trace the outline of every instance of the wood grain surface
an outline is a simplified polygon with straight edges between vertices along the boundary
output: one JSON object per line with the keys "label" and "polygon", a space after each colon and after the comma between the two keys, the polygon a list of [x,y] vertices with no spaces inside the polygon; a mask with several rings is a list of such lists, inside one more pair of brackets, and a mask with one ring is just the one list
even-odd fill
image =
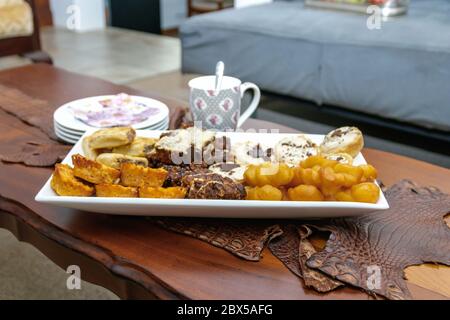
{"label": "wood grain surface", "polygon": [[[110,289],[122,298],[195,299],[370,299],[368,295],[358,290],[350,288],[339,289],[329,294],[323,295],[303,287],[301,280],[292,274],[266,249],[261,262],[250,262],[239,259],[223,250],[194,239],[163,230],[143,217],[111,216],[49,206],[35,202],[33,198],[51,174],[51,168],[34,168],[21,165],[0,163],[0,226],[11,231],[21,240],[32,244],[63,268],[73,264],[81,265],[82,278]],[[133,90],[104,81],[78,75],[44,65],[34,65],[0,72],[0,84],[16,87],[25,93],[58,106],[71,100],[94,95],[119,93],[144,94]],[[388,185],[406,177],[424,185],[434,185],[450,193],[450,170],[403,157],[375,150],[365,149],[364,154],[368,161],[378,168],[381,180]],[[444,299],[450,296],[448,290],[449,280],[447,267],[421,266],[407,269],[408,285],[415,299]],[[3,129],[0,138],[0,148],[2,152],[8,150],[12,144],[21,143],[31,138],[46,142],[49,138],[37,129],[26,125],[11,115],[0,111],[0,125]],[[290,133],[294,130],[271,123],[252,120],[245,125],[256,128],[277,129]],[[171,107],[183,105],[180,101],[164,98],[151,93],[145,95],[162,100]]]}

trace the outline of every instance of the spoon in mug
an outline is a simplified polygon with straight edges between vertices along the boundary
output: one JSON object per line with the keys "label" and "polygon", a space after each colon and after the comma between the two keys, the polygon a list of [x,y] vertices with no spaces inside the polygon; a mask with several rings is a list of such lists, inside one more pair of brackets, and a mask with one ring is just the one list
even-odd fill
{"label": "spoon in mug", "polygon": [[224,72],[224,63],[221,61],[220,61],[216,64],[215,81],[215,91],[216,95],[217,93],[221,88]]}

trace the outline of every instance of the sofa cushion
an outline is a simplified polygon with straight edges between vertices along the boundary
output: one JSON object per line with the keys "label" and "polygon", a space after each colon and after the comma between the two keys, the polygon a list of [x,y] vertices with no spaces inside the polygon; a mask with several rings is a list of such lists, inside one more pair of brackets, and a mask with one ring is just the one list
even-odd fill
{"label": "sofa cushion", "polygon": [[180,29],[183,49],[183,71],[212,74],[216,60],[222,59],[226,64],[227,72],[248,81],[254,81],[264,89],[275,92],[313,100],[320,104],[327,103],[427,127],[450,131],[450,91],[448,87],[450,78],[450,0],[412,0],[408,15],[390,19],[382,24],[382,30],[369,30],[366,26],[367,16],[351,13],[305,8],[302,2],[281,1],[270,4],[197,16],[187,21]]}
{"label": "sofa cushion", "polygon": [[[33,32],[33,17],[31,9],[28,3],[22,1],[19,3],[13,4],[13,2],[7,2],[12,0],[0,0],[0,20],[0,39],[31,35]],[[4,6],[1,6],[3,2]]]}

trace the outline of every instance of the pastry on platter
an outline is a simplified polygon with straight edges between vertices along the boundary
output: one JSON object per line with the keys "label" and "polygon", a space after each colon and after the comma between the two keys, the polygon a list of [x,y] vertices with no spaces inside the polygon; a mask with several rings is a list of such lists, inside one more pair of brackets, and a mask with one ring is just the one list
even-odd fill
{"label": "pastry on platter", "polygon": [[250,186],[256,187],[262,187],[266,185],[270,185],[276,187],[286,186],[286,185],[290,184],[294,176],[294,170],[285,163],[264,163],[260,165],[249,165],[247,169],[244,174],[245,183]]}
{"label": "pastry on platter", "polygon": [[101,153],[96,159],[96,161],[108,166],[116,169],[120,169],[122,163],[133,163],[133,164],[142,166],[147,167],[148,165],[148,160],[145,158],[141,157],[137,157],[120,154],[112,153]]}
{"label": "pastry on platter", "polygon": [[271,162],[273,159],[273,150],[270,148],[265,148],[258,143],[253,141],[247,141],[243,142],[239,142],[232,146],[232,154],[234,157],[236,163],[242,165],[251,165],[249,164],[257,165],[266,162]]}
{"label": "pastry on platter", "polygon": [[208,143],[205,147],[203,151],[204,165],[210,165],[218,163],[229,162],[235,161],[231,151],[231,142],[229,138],[224,136],[219,137],[215,137],[214,142]]}
{"label": "pastry on platter", "polygon": [[169,131],[161,135],[160,139],[156,142],[152,151],[147,154],[147,157],[152,164],[163,165],[188,165],[192,163],[203,163],[203,153],[206,147],[215,141],[215,133],[211,131],[206,131],[193,127],[192,128]]}
{"label": "pastry on platter", "polygon": [[243,185],[232,180],[213,173],[200,173],[198,174],[193,174],[183,177],[182,182],[183,186],[188,189],[186,197],[190,199],[216,199],[239,200],[244,200],[247,194]]}
{"label": "pastry on platter", "polygon": [[166,180],[164,182],[163,187],[169,187],[182,186],[182,180],[185,176],[194,174],[205,173],[210,173],[209,169],[199,165],[192,165],[187,166],[183,166],[165,165],[162,167],[168,172]]}
{"label": "pastry on platter", "polygon": [[99,162],[88,159],[78,154],[72,156],[72,160],[74,167],[73,171],[75,176],[84,180],[91,183],[98,184],[114,184],[118,182],[120,175],[120,171],[105,165]]}
{"label": "pastry on platter", "polygon": [[83,138],[82,143],[82,147],[83,153],[85,157],[91,160],[95,160],[100,153],[100,150],[92,148],[90,145],[91,139],[92,139],[91,136],[86,136],[88,137]]}
{"label": "pastry on platter", "polygon": [[182,187],[171,187],[167,188],[157,187],[140,187],[139,190],[139,197],[144,198],[153,198],[176,199],[181,199],[185,198],[186,194],[186,189]]}
{"label": "pastry on platter", "polygon": [[166,179],[168,174],[166,170],[161,168],[155,169],[136,165],[132,163],[122,163],[120,172],[121,176],[121,183],[126,186],[139,187],[147,186],[148,187],[161,187]]}
{"label": "pastry on platter", "polygon": [[365,182],[353,186],[349,189],[338,192],[335,196],[335,200],[340,201],[356,202],[375,203],[379,200],[380,194],[380,189],[375,183],[371,182]]}
{"label": "pastry on platter", "polygon": [[134,187],[127,187],[115,184],[97,184],[99,185],[95,185],[96,195],[98,197],[109,197],[134,198],[138,197],[138,189]]}
{"label": "pastry on platter", "polygon": [[298,135],[294,136],[288,137],[282,139],[276,144],[275,149],[275,155],[278,162],[286,163],[291,166],[296,166],[302,161],[311,156],[318,154],[318,150],[317,145],[304,135]]}
{"label": "pastry on platter", "polygon": [[84,183],[78,179],[74,176],[73,169],[69,166],[65,164],[56,164],[55,169],[51,181],[51,187],[58,195],[63,196],[89,196],[93,195],[94,191],[93,187]]}
{"label": "pastry on platter", "polygon": [[379,200],[380,190],[376,183],[377,171],[371,164],[353,165],[354,159],[364,145],[362,133],[356,127],[343,127],[328,133],[319,147],[306,135],[286,135],[274,141],[266,136],[256,137],[252,136],[246,141],[237,136],[223,135],[197,128],[178,129],[164,132],[158,139],[135,136],[135,131],[130,127],[100,129],[82,141],[83,156],[79,154],[72,155],[73,169],[67,165],[56,165],[50,185],[59,196],[88,196],[130,198],[193,199],[283,201],[345,201],[375,203]]}
{"label": "pastry on platter", "polygon": [[137,137],[129,144],[123,145],[112,149],[112,153],[116,153],[125,155],[129,156],[140,157],[145,157],[147,153],[151,151],[154,145],[157,141],[157,139],[144,137]]}
{"label": "pastry on platter", "polygon": [[131,127],[115,127],[111,128],[101,129],[93,133],[90,137],[89,146],[94,149],[103,149],[112,148],[132,143],[134,139],[136,134],[135,130]]}
{"label": "pastry on platter", "polygon": [[320,152],[323,154],[327,154],[346,153],[355,158],[362,149],[364,145],[364,141],[363,136],[361,132],[358,128],[354,127],[342,127],[332,131],[326,135],[320,147]]}
{"label": "pastry on platter", "polygon": [[275,201],[281,201],[283,198],[283,194],[281,190],[273,186],[269,185],[265,185],[261,187],[246,187],[246,189],[247,195],[246,200],[254,200]]}
{"label": "pastry on platter", "polygon": [[288,189],[288,196],[289,200],[294,201],[323,201],[324,197],[320,190],[315,186],[311,185],[298,185],[298,186]]}
{"label": "pastry on platter", "polygon": [[353,157],[350,154],[346,153],[333,153],[329,154],[323,154],[323,155],[325,159],[337,161],[341,163],[346,164],[352,165],[353,161]]}
{"label": "pastry on platter", "polygon": [[244,174],[247,168],[247,165],[240,165],[235,163],[231,163],[227,162],[228,163],[218,163],[211,166],[208,169],[214,173],[221,175],[221,176],[229,178],[237,182],[243,182],[244,180]]}

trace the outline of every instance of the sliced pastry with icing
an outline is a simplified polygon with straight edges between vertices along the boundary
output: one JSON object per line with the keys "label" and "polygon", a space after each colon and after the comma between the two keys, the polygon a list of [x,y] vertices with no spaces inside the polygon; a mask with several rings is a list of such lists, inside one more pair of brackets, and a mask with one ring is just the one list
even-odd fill
{"label": "sliced pastry with icing", "polygon": [[363,136],[361,132],[358,128],[354,127],[342,127],[332,131],[326,135],[320,147],[320,152],[323,154],[327,154],[346,153],[355,158],[362,149],[364,145],[364,141]]}
{"label": "sliced pastry with icing", "polygon": [[234,157],[236,163],[242,165],[247,165],[252,164],[257,165],[266,162],[273,162],[273,150],[270,148],[266,148],[262,147],[259,143],[251,141],[246,141],[244,142],[239,142],[232,146],[232,154]]}
{"label": "sliced pastry with icing", "polygon": [[331,154],[325,154],[323,155],[325,159],[338,161],[339,162],[345,164],[352,165],[353,161],[353,157],[347,153],[333,153]]}
{"label": "sliced pastry with icing", "polygon": [[275,147],[275,154],[277,161],[288,164],[290,166],[296,166],[302,161],[311,156],[318,155],[318,150],[317,145],[304,135],[297,135],[284,138],[277,143]]}
{"label": "sliced pastry with icing", "polygon": [[241,165],[234,163],[226,162],[228,163],[218,163],[211,166],[208,169],[213,172],[222,176],[222,177],[226,177],[231,179],[236,182],[240,183],[244,181],[244,174],[248,166],[246,165]]}

